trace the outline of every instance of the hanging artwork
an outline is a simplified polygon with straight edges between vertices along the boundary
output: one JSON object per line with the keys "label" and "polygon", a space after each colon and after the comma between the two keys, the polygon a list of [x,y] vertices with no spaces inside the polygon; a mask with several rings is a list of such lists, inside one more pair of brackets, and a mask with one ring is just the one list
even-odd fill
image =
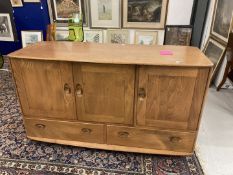
{"label": "hanging artwork", "polygon": [[91,27],[96,28],[120,28],[121,18],[121,8],[120,0],[91,0],[90,3],[90,13],[91,23]]}
{"label": "hanging artwork", "polygon": [[212,35],[218,39],[225,42],[226,44],[228,41],[229,35],[232,29],[232,23],[233,5],[233,1],[231,0],[216,0],[212,25],[211,32]]}
{"label": "hanging artwork", "polygon": [[69,35],[69,31],[67,27],[67,29],[59,29],[59,27],[56,31],[55,37],[56,39],[56,41],[68,41],[69,39],[68,40]]}
{"label": "hanging artwork", "polygon": [[84,42],[100,43],[103,43],[103,31],[101,30],[84,30]]}
{"label": "hanging artwork", "polygon": [[33,3],[39,3],[41,1],[39,0],[24,0],[24,2]]}
{"label": "hanging artwork", "polygon": [[123,27],[128,28],[153,28],[160,29],[164,28],[165,21],[166,15],[167,4],[168,0],[124,0],[123,9]]}
{"label": "hanging artwork", "polygon": [[210,38],[207,43],[205,47],[203,53],[204,51],[204,53],[213,63],[214,64],[213,69],[211,80],[213,78],[215,74],[218,69],[223,58],[224,53],[226,48],[227,47],[214,40]]}
{"label": "hanging artwork", "polygon": [[190,46],[192,35],[192,26],[181,26],[183,25],[177,26],[172,26],[168,25],[170,26],[166,26],[165,34],[164,45],[179,45]]}
{"label": "hanging artwork", "polygon": [[22,42],[22,46],[24,47],[28,47],[26,46],[39,42],[43,41],[43,38],[42,31],[21,31]]}
{"label": "hanging artwork", "polygon": [[129,32],[128,30],[108,30],[107,33],[107,42],[109,43],[124,44],[128,44],[130,43]]}
{"label": "hanging artwork", "polygon": [[146,45],[152,45],[157,44],[157,40],[158,32],[156,31],[136,31],[135,36],[135,44]]}
{"label": "hanging artwork", "polygon": [[83,18],[83,24],[84,26],[88,26],[88,19],[87,4],[87,0],[50,0],[50,4],[51,8],[50,7],[51,12],[51,16],[54,22],[61,23],[68,23],[68,19],[73,17],[73,14],[76,13],[80,13],[81,11]]}
{"label": "hanging artwork", "polygon": [[14,37],[12,29],[12,23],[11,25],[10,15],[7,13],[0,13],[0,41],[14,41]]}
{"label": "hanging artwork", "polygon": [[10,0],[12,5],[12,7],[23,7],[23,5],[22,0]]}

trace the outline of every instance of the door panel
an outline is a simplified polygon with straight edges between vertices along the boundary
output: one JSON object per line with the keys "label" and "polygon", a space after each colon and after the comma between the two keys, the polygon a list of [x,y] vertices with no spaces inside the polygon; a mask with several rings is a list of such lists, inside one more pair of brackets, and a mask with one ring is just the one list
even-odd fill
{"label": "door panel", "polygon": [[76,93],[77,112],[79,120],[86,121],[105,122],[116,123],[120,123],[131,124],[133,120],[133,111],[134,89],[134,80],[135,70],[134,66],[116,65],[84,64],[85,63],[80,64],[76,63],[73,68],[74,73],[74,78]]}
{"label": "door panel", "polygon": [[39,118],[46,118],[69,119],[74,119],[76,118],[74,93],[73,88],[72,67],[70,63],[59,62],[53,61],[44,61],[22,60],[17,60],[13,59],[11,61],[18,90],[20,97],[24,115],[36,116]]}
{"label": "door panel", "polygon": [[198,73],[198,69],[186,68],[165,68],[157,67],[143,66],[139,68],[139,86],[138,91],[137,114],[137,124],[142,125],[149,126],[153,126],[161,128],[170,129],[187,129],[189,122],[190,110],[191,108],[195,85]]}

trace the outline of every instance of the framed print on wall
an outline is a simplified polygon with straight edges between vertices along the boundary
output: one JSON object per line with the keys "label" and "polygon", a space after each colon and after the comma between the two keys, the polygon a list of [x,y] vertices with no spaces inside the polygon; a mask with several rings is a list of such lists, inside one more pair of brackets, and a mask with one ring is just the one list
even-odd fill
{"label": "framed print on wall", "polygon": [[87,2],[89,1],[85,0],[48,0],[51,1],[47,4],[50,4],[50,8],[49,8],[51,12],[50,13],[51,17],[53,20],[53,22],[58,22],[56,23],[63,24],[68,23],[69,18],[71,18],[72,17],[74,13],[78,13],[81,12],[83,17],[83,26],[88,26],[88,21]]}
{"label": "framed print on wall", "polygon": [[123,3],[123,27],[126,28],[148,28],[159,29],[163,29],[165,24],[167,6],[168,0],[124,0]]}
{"label": "framed print on wall", "polygon": [[174,25],[175,26],[169,25],[167,26],[166,27],[165,32],[164,45],[177,45],[190,46],[192,37],[192,26]]}
{"label": "framed print on wall", "polygon": [[40,3],[42,1],[38,0],[24,0],[24,2],[33,3]]}
{"label": "framed print on wall", "polygon": [[135,34],[135,44],[146,45],[153,45],[157,44],[157,42],[158,32],[156,31],[136,31]]}
{"label": "framed print on wall", "polygon": [[22,0],[10,0],[12,5],[12,7],[23,7],[23,5]]}
{"label": "framed print on wall", "polygon": [[68,40],[69,35],[69,31],[67,27],[67,29],[63,28],[65,29],[61,28],[62,29],[58,28],[57,28],[55,36],[57,42],[58,41],[68,41],[69,39]]}
{"label": "framed print on wall", "polygon": [[214,66],[213,65],[213,70],[212,74],[211,79],[212,80],[218,69],[223,58],[226,48],[227,47],[223,45],[211,38],[207,41],[207,43],[203,51],[206,56],[213,62]]}
{"label": "framed print on wall", "polygon": [[42,31],[21,31],[22,43],[23,48],[28,46],[29,45],[39,42],[43,41],[43,36]]}
{"label": "framed print on wall", "polygon": [[120,28],[121,20],[121,1],[119,0],[90,0],[90,11],[91,27],[96,28]]}
{"label": "framed print on wall", "polygon": [[0,13],[0,41],[14,41],[14,36],[11,22],[10,15],[7,13]]}
{"label": "framed print on wall", "polygon": [[103,31],[101,30],[84,30],[84,42],[100,43],[103,43]]}
{"label": "framed print on wall", "polygon": [[128,30],[107,30],[107,42],[109,43],[124,44],[128,44],[130,43],[130,39],[129,32]]}
{"label": "framed print on wall", "polygon": [[233,5],[233,1],[231,0],[216,0],[215,5],[214,13],[211,30],[211,35],[223,42],[226,43],[228,42],[229,35],[232,29],[232,23]]}

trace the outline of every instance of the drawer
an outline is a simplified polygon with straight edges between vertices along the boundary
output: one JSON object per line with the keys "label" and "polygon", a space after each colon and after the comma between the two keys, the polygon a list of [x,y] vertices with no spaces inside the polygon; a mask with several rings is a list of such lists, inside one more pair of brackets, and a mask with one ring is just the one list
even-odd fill
{"label": "drawer", "polygon": [[45,138],[57,140],[65,140],[72,141],[89,142],[100,143],[104,143],[104,126],[100,124],[92,124],[73,122],[58,121],[38,119],[32,119],[26,118],[25,120],[25,124],[27,135],[30,137]]}
{"label": "drawer", "polygon": [[189,152],[187,153],[193,152],[193,149],[195,141],[196,133],[181,132],[167,131],[153,130],[141,129],[125,127],[115,126],[107,126],[107,144],[113,145],[117,145],[133,147],[146,148],[161,150],[165,150],[181,152]]}

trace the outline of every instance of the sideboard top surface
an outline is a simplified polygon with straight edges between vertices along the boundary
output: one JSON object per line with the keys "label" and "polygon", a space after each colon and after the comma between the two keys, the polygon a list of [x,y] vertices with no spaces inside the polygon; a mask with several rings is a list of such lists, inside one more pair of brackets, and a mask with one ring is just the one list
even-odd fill
{"label": "sideboard top surface", "polygon": [[[99,63],[122,64],[147,65],[179,66],[198,67],[211,67],[213,64],[198,48],[185,46],[146,46],[138,45],[104,44],[86,43],[64,42],[42,42],[32,45],[14,52],[8,55],[11,58],[42,60],[70,61],[75,62]],[[167,55],[163,56],[159,54],[161,50],[171,50],[173,53],[173,55]]]}

